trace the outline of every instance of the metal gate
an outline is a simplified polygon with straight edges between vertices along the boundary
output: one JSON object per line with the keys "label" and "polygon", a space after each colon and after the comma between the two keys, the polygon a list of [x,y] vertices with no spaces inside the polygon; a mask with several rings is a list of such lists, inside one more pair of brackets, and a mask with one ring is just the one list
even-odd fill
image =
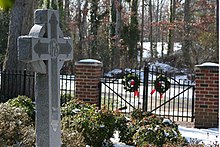
{"label": "metal gate", "polygon": [[[128,113],[136,109],[140,109],[140,110],[154,113],[160,116],[167,117],[175,121],[193,121],[194,117],[194,99],[195,83],[192,81],[181,77],[186,77],[185,75],[181,75],[175,76],[172,72],[168,73],[153,67],[145,66],[144,70],[134,69],[121,69],[120,68],[121,72],[115,76],[102,78],[100,86],[100,97],[101,105],[105,107],[110,110],[118,110],[123,112]],[[124,75],[129,74],[127,73],[131,73],[139,77],[140,81],[140,85],[138,90],[139,94],[138,96],[131,92],[125,91],[124,86],[122,83]],[[157,76],[162,74],[166,76],[170,83],[171,83],[171,87],[164,93],[162,99],[158,91],[151,95],[151,91],[155,88],[153,84],[157,77]]]}

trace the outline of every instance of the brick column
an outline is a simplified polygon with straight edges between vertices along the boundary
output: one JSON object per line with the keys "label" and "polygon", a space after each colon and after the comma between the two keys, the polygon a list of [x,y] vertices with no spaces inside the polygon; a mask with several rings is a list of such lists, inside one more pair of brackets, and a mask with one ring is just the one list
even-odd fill
{"label": "brick column", "polygon": [[196,93],[195,100],[195,127],[198,128],[205,128],[218,127],[219,122],[218,120],[219,112],[218,107],[219,109],[219,65],[214,63],[203,63],[205,64],[197,65],[195,69],[196,78],[195,83],[196,81],[196,86],[195,95]]}
{"label": "brick column", "polygon": [[96,104],[98,107],[99,105],[99,87],[100,79],[102,75],[102,68],[103,64],[100,61],[92,59],[83,59],[85,60],[81,60],[75,63],[76,73],[76,98],[77,98],[83,101],[92,104]]}

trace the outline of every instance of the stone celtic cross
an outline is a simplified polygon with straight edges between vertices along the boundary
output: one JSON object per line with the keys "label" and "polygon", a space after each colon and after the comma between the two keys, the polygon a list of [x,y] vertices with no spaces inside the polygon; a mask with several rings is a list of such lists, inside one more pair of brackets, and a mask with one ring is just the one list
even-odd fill
{"label": "stone celtic cross", "polygon": [[36,108],[36,145],[40,147],[61,147],[61,139],[60,116],[60,95],[59,82],[60,70],[65,60],[71,60],[73,57],[72,42],[71,38],[63,37],[63,34],[59,26],[59,12],[56,10],[35,10],[35,20],[34,25],[27,36],[20,36],[18,39],[18,59],[27,63],[31,63],[33,68],[36,73],[35,92]]}

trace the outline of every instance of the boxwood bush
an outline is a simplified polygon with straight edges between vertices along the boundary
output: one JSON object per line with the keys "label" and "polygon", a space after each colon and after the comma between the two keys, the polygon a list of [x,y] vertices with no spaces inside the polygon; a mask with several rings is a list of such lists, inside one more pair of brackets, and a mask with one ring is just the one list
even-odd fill
{"label": "boxwood bush", "polygon": [[18,107],[13,107],[9,105],[6,103],[1,103],[0,106],[0,142],[1,146],[15,146],[13,145],[22,146],[34,146],[35,142],[35,133],[34,126],[32,120],[25,111]]}
{"label": "boxwood bush", "polygon": [[63,128],[70,128],[79,132],[82,132],[83,136],[85,139],[86,144],[95,147],[108,146],[112,146],[110,139],[113,136],[115,128],[115,120],[114,113],[111,112],[106,110],[107,109],[98,110],[95,105],[91,105],[81,102],[77,100],[70,100],[62,109],[62,120]]}
{"label": "boxwood bush", "polygon": [[[0,146],[20,146],[24,147],[35,146],[35,135],[36,137],[35,130],[34,122],[35,116],[35,106],[31,99],[25,96],[18,96],[17,98],[11,99],[4,103],[0,103]],[[62,128],[62,147],[79,147],[86,146],[84,138],[81,132],[68,128]]]}
{"label": "boxwood bush", "polygon": [[63,107],[62,108],[62,123],[64,128],[70,128],[77,131],[82,133],[85,139],[86,144],[95,147],[112,146],[110,139],[113,135],[115,131],[119,131],[119,137],[120,141],[128,145],[133,145],[141,147],[150,145],[154,146],[173,145],[181,145],[183,146],[187,144],[186,140],[182,137],[178,129],[178,125],[168,119],[163,118],[155,115],[151,113],[145,112],[144,113],[139,110],[135,110],[131,113],[127,115],[119,112],[120,111],[113,112],[106,110],[104,106],[102,110],[98,110],[95,105],[90,105],[79,101],[75,99],[76,100],[72,100]]}
{"label": "boxwood bush", "polygon": [[[105,147],[113,146],[110,140],[116,130],[119,132],[119,138],[121,142],[129,145],[133,145],[138,147],[147,146],[182,146],[187,145],[186,140],[181,135],[176,124],[170,120],[158,116],[150,113],[142,112],[139,110],[135,110],[129,114],[124,114],[119,111],[114,111],[116,112],[109,111],[104,107],[100,110],[94,105],[87,104],[76,99],[72,99],[61,107],[61,114],[62,120],[61,119],[62,136],[62,146],[75,147],[79,147],[89,145],[93,147]],[[5,103],[0,103],[0,144],[4,146],[11,146],[15,145],[24,146],[35,146],[35,136],[34,121],[35,107],[31,100],[26,97],[20,96]]]}
{"label": "boxwood bush", "polygon": [[187,143],[186,139],[182,137],[178,129],[178,125],[171,121],[171,120],[160,117],[155,115],[151,113],[144,112],[144,113],[139,110],[134,110],[127,119],[125,117],[124,119],[120,118],[121,125],[127,123],[127,127],[123,126],[125,128],[119,128],[119,132],[120,140],[121,141],[127,144],[134,145],[139,147],[151,145],[152,146],[156,145],[155,146],[172,145],[179,145],[183,146],[187,144]]}
{"label": "boxwood bush", "polygon": [[73,130],[69,128],[65,128],[65,130],[63,127],[61,136],[62,138],[62,147],[84,147],[86,146],[85,139],[82,134],[83,133],[76,131],[78,130]]}
{"label": "boxwood bush", "polygon": [[28,114],[29,117],[32,118],[33,123],[35,120],[35,105],[32,101],[31,99],[26,96],[19,96],[13,99],[10,99],[6,102],[9,106],[14,107],[20,108],[21,109]]}

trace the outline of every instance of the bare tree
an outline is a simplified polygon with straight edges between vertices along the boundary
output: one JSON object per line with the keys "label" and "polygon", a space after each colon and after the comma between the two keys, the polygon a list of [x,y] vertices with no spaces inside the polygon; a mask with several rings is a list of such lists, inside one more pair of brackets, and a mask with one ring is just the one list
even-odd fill
{"label": "bare tree", "polygon": [[[110,7],[110,32],[109,43],[111,51],[111,67],[113,68],[118,67],[117,62],[116,55],[117,57],[116,53],[117,55],[116,40],[116,36],[117,38],[116,33],[116,5],[115,0],[111,0]],[[119,26],[118,24],[117,27]]]}
{"label": "bare tree", "polygon": [[[16,0],[13,8],[11,11],[10,22],[9,27],[8,42],[6,54],[4,63],[3,67],[4,71],[14,71],[18,70],[22,71],[25,69],[30,70],[31,66],[22,62],[18,60],[17,39],[19,36],[28,34],[33,24],[33,14],[34,8],[37,4],[35,0]],[[20,75],[14,75],[11,79],[10,76],[11,75],[3,74],[1,78],[1,84],[5,84],[0,87],[2,87],[1,91],[4,91],[6,101],[8,98],[12,98],[18,95],[23,95],[32,96],[33,94],[33,89],[31,89],[27,88],[27,84],[28,82],[30,86],[34,83],[25,78],[25,73],[23,77]]]}
{"label": "bare tree", "polygon": [[121,0],[117,0],[119,1],[115,1],[116,15],[116,20],[115,33],[117,40],[116,38],[115,42],[116,40],[115,45],[116,43],[115,47],[114,58],[113,62],[114,61],[113,65],[114,67],[118,67],[119,69],[120,65],[120,49],[118,45],[119,45],[119,41],[121,38],[121,22],[122,20],[121,15],[121,11],[122,7],[121,4]]}
{"label": "bare tree", "polygon": [[216,41],[217,47],[217,59],[219,59],[219,0],[216,0],[216,27],[217,37],[217,41],[216,39],[217,43]]}
{"label": "bare tree", "polygon": [[141,11],[142,9],[141,18],[141,39],[140,43],[141,41],[140,54],[140,67],[144,66],[143,65],[143,48],[144,34],[144,12],[145,8],[144,10],[145,6],[144,0],[142,0],[142,7]]}
{"label": "bare tree", "polygon": [[152,38],[153,34],[153,29],[152,24],[153,20],[152,7],[152,0],[149,0],[149,13],[150,25],[150,29],[149,38],[150,44],[151,58],[155,57],[154,56],[153,43],[153,36]]}
{"label": "bare tree", "polygon": [[19,36],[28,34],[33,24],[33,16],[34,6],[36,6],[36,4],[35,0],[16,0],[13,8],[11,12],[11,14],[9,28],[8,42],[5,60],[4,63],[4,70],[22,70],[25,68],[25,64],[22,62],[18,61],[17,54],[18,53],[17,48],[17,39]]}
{"label": "bare tree", "polygon": [[87,25],[87,21],[86,18],[87,20],[88,4],[88,0],[84,1],[84,5],[80,0],[77,0],[77,20],[78,32],[78,36],[79,40],[77,46],[77,51],[78,49],[76,57],[77,58],[76,60],[82,59],[85,55],[86,46],[85,43],[85,37],[87,32],[86,29],[87,31],[86,23]]}
{"label": "bare tree", "polygon": [[190,38],[190,23],[191,19],[190,6],[191,0],[185,0],[184,9],[184,33],[183,44],[182,48],[184,60],[190,65],[191,64],[190,53],[190,49],[192,46],[191,47],[192,42]]}
{"label": "bare tree", "polygon": [[[169,29],[168,42],[168,50],[167,54],[168,56],[173,53],[174,49],[173,51],[174,43],[174,32],[173,28],[171,28]],[[171,26],[173,24],[175,19],[176,5],[176,0],[170,0],[170,22]]]}

